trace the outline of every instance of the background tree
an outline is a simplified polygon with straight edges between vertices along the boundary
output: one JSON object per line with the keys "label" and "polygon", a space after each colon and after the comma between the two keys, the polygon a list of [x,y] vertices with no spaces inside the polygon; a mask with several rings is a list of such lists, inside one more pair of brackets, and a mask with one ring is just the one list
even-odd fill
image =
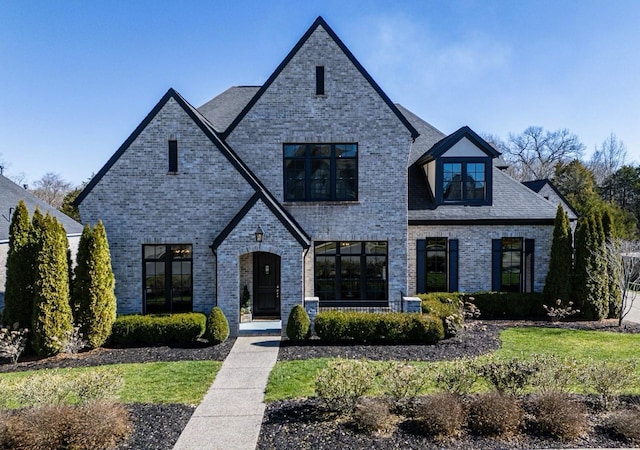
{"label": "background tree", "polygon": [[608,297],[605,292],[607,287],[606,272],[604,261],[604,235],[599,215],[591,213],[579,219],[576,231],[574,277],[574,301],[587,319],[592,320],[600,320],[608,316]]}
{"label": "background tree", "polygon": [[565,129],[561,129],[554,131],[545,130],[541,127],[531,126],[519,134],[510,134],[506,143],[497,142],[505,160],[510,164],[509,173],[517,179],[523,181],[548,178],[552,178],[557,164],[566,164],[575,159],[579,159],[583,154],[585,147],[580,141],[578,136]]}
{"label": "background tree", "polygon": [[58,174],[50,172],[44,175],[34,183],[34,188],[29,190],[36,196],[57,209],[61,209],[65,196],[73,189],[70,183],[61,178],[62,177]]}
{"label": "background tree", "polygon": [[614,133],[611,133],[609,137],[602,142],[601,145],[596,147],[588,164],[588,166],[594,175],[596,183],[601,186],[607,178],[611,177],[616,172],[625,164],[626,154],[626,147],[622,141],[618,139]]}
{"label": "background tree", "polygon": [[72,315],[69,300],[69,289],[67,259],[67,243],[66,232],[60,223],[48,214],[45,218],[34,224],[34,234],[39,237],[35,245],[37,252],[35,270],[34,298],[32,328],[33,335],[32,346],[39,355],[46,356],[56,354],[63,350],[66,341],[72,330]]}
{"label": "background tree", "polygon": [[100,221],[92,232],[88,225],[84,227],[79,246],[73,292],[73,303],[76,308],[75,318],[82,332],[92,348],[97,348],[104,344],[111,333],[112,326],[116,318],[116,300],[114,292],[115,281],[112,269],[106,230]]}
{"label": "background tree", "polygon": [[7,258],[6,271],[4,320],[6,324],[10,326],[17,323],[22,327],[30,328],[33,306],[33,268],[34,262],[31,239],[31,225],[27,208],[25,204],[21,199],[13,213],[9,231],[9,248]]}
{"label": "background tree", "polygon": [[573,257],[572,234],[569,219],[561,205],[558,205],[554,228],[549,267],[543,292],[548,301],[554,302],[558,299],[569,301],[571,296],[572,287],[571,283],[572,277],[572,263]]}
{"label": "background tree", "polygon": [[79,187],[70,191],[64,196],[60,210],[62,212],[68,216],[79,222],[81,221],[79,210],[73,203],[83,189],[83,187]]}
{"label": "background tree", "polygon": [[640,242],[636,241],[631,241],[614,238],[607,242],[605,256],[607,263],[617,268],[612,273],[615,278],[612,279],[617,285],[620,292],[620,302],[618,308],[618,325],[622,325],[622,321],[627,315],[633,306],[636,296],[632,289],[633,283],[637,283],[640,278]]}

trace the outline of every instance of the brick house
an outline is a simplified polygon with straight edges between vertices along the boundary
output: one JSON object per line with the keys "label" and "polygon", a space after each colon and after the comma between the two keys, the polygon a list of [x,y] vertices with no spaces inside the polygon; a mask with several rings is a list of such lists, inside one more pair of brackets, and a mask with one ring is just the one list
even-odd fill
{"label": "brick house", "polygon": [[401,106],[392,102],[322,18],[318,18],[262,86],[234,86],[196,109],[171,88],[87,186],[77,199],[83,221],[103,220],[109,236],[119,313],[207,311],[217,303],[228,317],[233,335],[238,331],[240,293],[246,285],[252,297],[254,317],[278,317],[285,321],[295,303],[328,307],[400,308],[401,295],[430,290],[542,290],[547,269],[556,205],[504,174],[498,152],[466,126],[448,137]]}

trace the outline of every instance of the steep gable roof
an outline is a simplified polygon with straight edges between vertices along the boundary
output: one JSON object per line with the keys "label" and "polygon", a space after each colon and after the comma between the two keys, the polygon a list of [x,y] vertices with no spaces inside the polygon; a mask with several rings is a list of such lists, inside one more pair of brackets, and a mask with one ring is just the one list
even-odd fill
{"label": "steep gable roof", "polygon": [[500,156],[500,153],[492,146],[470,128],[467,126],[463,126],[455,132],[441,140],[437,143],[416,161],[416,165],[424,164],[440,156],[450,149],[463,138],[467,138],[475,145],[485,153],[492,158],[496,158]]}
{"label": "steep gable roof", "polygon": [[227,143],[222,140],[212,125],[201,113],[171,87],[167,92],[140,124],[102,168],[91,180],[73,203],[79,205],[141,133],[170,99],[174,99],[240,174],[260,195],[260,197],[294,236],[302,246],[306,248],[310,245],[310,238],[294,218],[290,215],[236,154]]}
{"label": "steep gable roof", "polygon": [[298,52],[318,27],[322,27],[328,34],[357,69],[402,123],[410,132],[413,139],[417,138],[419,133],[388,97],[384,92],[330,27],[320,15],[285,58],[235,119],[224,132],[222,135],[225,140],[233,130],[242,120],[291,60]]}
{"label": "steep gable roof", "polygon": [[57,219],[64,227],[68,235],[74,234],[78,234],[82,232],[82,225],[61,212],[4,176],[0,174],[0,242],[9,240],[9,231],[11,219],[11,212],[16,207],[20,200],[23,200],[31,215],[37,207],[44,214],[48,213]]}
{"label": "steep gable roof", "polygon": [[221,133],[225,131],[259,90],[261,86],[233,86],[207,102],[197,109],[213,126],[217,132]]}
{"label": "steep gable roof", "polygon": [[579,218],[579,215],[568,200],[566,198],[556,187],[548,178],[546,179],[542,179],[522,182],[521,183],[538,194],[545,186],[549,186],[549,187],[567,207],[571,213],[575,214],[575,218]]}
{"label": "steep gable roof", "polygon": [[410,166],[418,159],[438,142],[445,138],[445,134],[400,104],[396,104],[397,107],[402,113],[411,123],[416,128],[420,134],[412,144],[408,164]]}

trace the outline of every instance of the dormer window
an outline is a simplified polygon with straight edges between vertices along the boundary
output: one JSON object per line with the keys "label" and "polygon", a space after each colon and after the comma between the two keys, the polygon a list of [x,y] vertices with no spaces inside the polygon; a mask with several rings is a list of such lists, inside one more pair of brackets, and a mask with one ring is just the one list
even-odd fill
{"label": "dormer window", "polygon": [[491,187],[492,175],[490,158],[477,157],[459,158],[442,157],[434,161],[436,181],[432,187],[435,191],[435,198],[438,204],[490,205],[492,201],[492,191]]}

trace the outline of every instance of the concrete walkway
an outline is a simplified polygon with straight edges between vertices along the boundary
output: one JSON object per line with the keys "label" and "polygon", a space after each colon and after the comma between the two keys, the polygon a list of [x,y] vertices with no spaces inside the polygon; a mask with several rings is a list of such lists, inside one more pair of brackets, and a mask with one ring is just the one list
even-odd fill
{"label": "concrete walkway", "polygon": [[625,315],[624,321],[636,323],[640,323],[640,293],[633,291],[628,294],[630,296],[634,296],[632,307],[626,317]]}
{"label": "concrete walkway", "polygon": [[238,337],[231,351],[225,360],[211,387],[189,421],[175,445],[173,450],[255,450],[265,409],[264,394],[269,374],[276,362],[280,341],[279,336],[244,336]]}

